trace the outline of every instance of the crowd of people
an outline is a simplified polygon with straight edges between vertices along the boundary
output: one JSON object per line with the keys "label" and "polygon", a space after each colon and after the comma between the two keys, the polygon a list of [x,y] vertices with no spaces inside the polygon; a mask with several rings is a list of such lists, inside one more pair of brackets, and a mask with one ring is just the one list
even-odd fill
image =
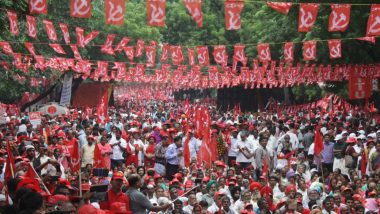
{"label": "crowd of people", "polygon": [[[109,108],[109,121],[99,121],[99,114],[79,109],[71,109],[67,114],[53,117],[44,114],[40,124],[32,124],[27,112],[17,115],[5,115],[6,123],[0,125],[0,182],[0,213],[135,213],[196,213],[254,213],[258,214],[273,213],[342,213],[372,214],[380,212],[380,127],[369,113],[361,112],[327,112],[320,109],[306,110],[297,114],[260,112],[244,112],[220,111],[214,106],[207,106],[212,119],[210,130],[218,154],[209,154],[217,159],[210,163],[203,162],[200,151],[205,142],[204,137],[197,131],[193,113],[178,102],[150,102],[140,106]],[[186,150],[191,164],[185,164]],[[317,138],[322,140],[322,148],[317,142]]]}

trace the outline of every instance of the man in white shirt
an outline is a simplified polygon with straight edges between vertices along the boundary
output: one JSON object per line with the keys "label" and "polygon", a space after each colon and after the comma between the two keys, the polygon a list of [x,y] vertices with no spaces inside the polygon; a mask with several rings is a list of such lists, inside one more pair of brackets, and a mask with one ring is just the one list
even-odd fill
{"label": "man in white shirt", "polygon": [[[203,142],[198,139],[194,137],[193,131],[189,131],[190,138],[189,143],[190,158],[195,158],[197,157],[197,153],[199,152],[200,147],[202,143]],[[185,137],[186,139],[186,136]]]}
{"label": "man in white shirt", "polygon": [[230,140],[231,144],[229,145],[228,152],[228,165],[231,166],[232,166],[232,161],[236,161],[236,157],[237,153],[232,149],[236,147],[238,140],[237,135],[238,137],[238,130],[236,129],[232,129],[234,130],[231,130],[232,135],[231,138],[231,142]]}
{"label": "man in white shirt", "polygon": [[248,141],[247,138],[248,134],[246,131],[242,131],[240,134],[241,139],[237,141],[237,143],[235,147],[231,149],[236,152],[236,162],[239,163],[241,168],[243,169],[251,165],[252,164],[254,149],[252,142]]}
{"label": "man in white shirt", "polygon": [[124,162],[123,153],[126,149],[127,143],[126,145],[126,141],[122,138],[121,137],[121,130],[119,129],[118,128],[115,134],[115,138],[113,138],[110,140],[110,144],[113,152],[110,157],[111,159],[111,169],[113,169],[117,166],[121,166],[123,163]]}
{"label": "man in white shirt", "polygon": [[193,207],[196,202],[197,202],[196,199],[196,195],[193,193],[191,193],[188,198],[188,205],[183,208],[183,212],[187,214],[192,214],[193,212]]}

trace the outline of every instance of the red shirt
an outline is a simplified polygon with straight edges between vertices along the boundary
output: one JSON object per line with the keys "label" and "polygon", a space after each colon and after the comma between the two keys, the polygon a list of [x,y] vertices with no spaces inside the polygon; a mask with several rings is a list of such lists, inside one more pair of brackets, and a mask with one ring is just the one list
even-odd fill
{"label": "red shirt", "polygon": [[100,203],[101,209],[110,209],[112,203],[118,202],[125,203],[126,209],[128,211],[130,211],[130,208],[129,197],[126,195],[121,191],[119,193],[115,193],[114,191],[110,189],[107,193],[108,195],[108,201],[107,201]]}

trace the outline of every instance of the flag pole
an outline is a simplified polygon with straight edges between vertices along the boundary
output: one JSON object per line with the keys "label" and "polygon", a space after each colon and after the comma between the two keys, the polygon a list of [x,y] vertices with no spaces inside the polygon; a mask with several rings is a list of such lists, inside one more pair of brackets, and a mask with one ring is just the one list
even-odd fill
{"label": "flag pole", "polygon": [[50,191],[49,191],[44,183],[40,177],[35,170],[31,163],[29,163],[29,167],[32,168],[33,171],[38,178],[38,179],[36,180],[41,181],[42,184],[46,192],[50,195],[51,195]]}
{"label": "flag pole", "polygon": [[172,203],[180,198],[185,195],[192,191],[194,189],[200,186],[199,185],[199,184],[195,186],[186,192],[184,193],[180,196],[179,196],[175,199],[171,201]]}

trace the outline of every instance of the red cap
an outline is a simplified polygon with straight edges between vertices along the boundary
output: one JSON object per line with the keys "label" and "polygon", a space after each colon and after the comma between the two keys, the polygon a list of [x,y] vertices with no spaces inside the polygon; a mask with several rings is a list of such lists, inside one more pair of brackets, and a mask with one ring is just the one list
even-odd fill
{"label": "red cap", "polygon": [[118,171],[119,172],[115,172],[112,177],[112,180],[124,180],[124,174],[122,172]]}
{"label": "red cap", "polygon": [[256,182],[252,182],[250,185],[250,191],[254,191],[256,189],[260,190],[262,187],[262,186],[260,183]]}
{"label": "red cap", "polygon": [[59,184],[63,185],[70,189],[74,189],[71,185],[71,184],[67,179],[59,178],[58,180]]}
{"label": "red cap", "polygon": [[53,195],[48,198],[47,203],[52,204],[56,204],[61,201],[69,201],[69,197],[66,196],[61,194],[56,194],[58,195]]}
{"label": "red cap", "polygon": [[173,175],[175,176],[174,177],[180,180],[182,179],[182,174],[181,173],[177,173]]}
{"label": "red cap", "polygon": [[285,191],[285,195],[289,195],[290,191],[292,191],[296,192],[296,187],[294,185],[290,185],[286,187]]}
{"label": "red cap", "polygon": [[357,141],[355,137],[349,137],[346,141],[346,143],[356,143]]}
{"label": "red cap", "polygon": [[192,188],[193,186],[193,182],[191,180],[187,180],[185,184],[185,187],[188,188]]}
{"label": "red cap", "polygon": [[155,174],[154,176],[154,180],[161,178],[163,177],[159,174]]}
{"label": "red cap", "polygon": [[202,179],[202,182],[209,182],[210,180],[210,178],[206,176]]}
{"label": "red cap", "polygon": [[96,214],[105,213],[97,209],[93,206],[89,204],[86,204],[84,205],[83,206],[79,208],[78,213],[79,214]]}
{"label": "red cap", "polygon": [[224,162],[217,160],[216,162],[215,160],[215,165],[221,167],[226,167],[224,163]]}

